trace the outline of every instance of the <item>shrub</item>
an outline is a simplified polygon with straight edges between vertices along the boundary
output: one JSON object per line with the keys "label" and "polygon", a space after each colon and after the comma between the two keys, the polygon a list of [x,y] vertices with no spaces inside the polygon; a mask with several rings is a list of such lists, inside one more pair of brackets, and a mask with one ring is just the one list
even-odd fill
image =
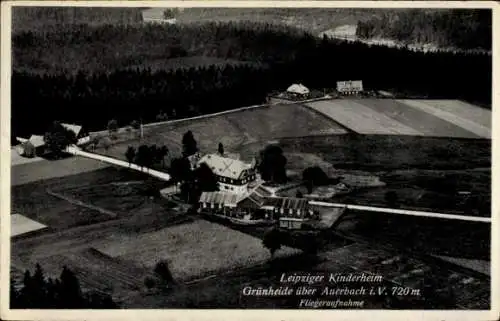
{"label": "shrub", "polygon": [[173,282],[173,277],[169,268],[168,262],[166,261],[159,261],[156,265],[154,271],[163,281],[168,282],[168,283]]}

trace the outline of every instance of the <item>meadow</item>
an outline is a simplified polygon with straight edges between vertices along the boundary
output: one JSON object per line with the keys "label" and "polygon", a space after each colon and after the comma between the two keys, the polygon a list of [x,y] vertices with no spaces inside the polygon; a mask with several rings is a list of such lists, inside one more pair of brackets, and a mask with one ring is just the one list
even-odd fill
{"label": "meadow", "polygon": [[312,102],[306,105],[360,134],[412,135],[417,136],[471,138],[491,138],[491,111],[456,100],[403,100],[381,99],[341,99],[337,100]]}
{"label": "meadow", "polygon": [[[281,137],[295,137],[316,135],[322,135],[326,132],[338,134],[345,134],[346,130],[334,122],[312,111],[297,105],[278,105],[241,111],[203,119],[170,124],[166,124],[144,127],[144,136],[142,140],[135,138],[138,136],[125,133],[126,137],[133,138],[127,141],[123,141],[118,138],[118,143],[113,145],[108,149],[98,148],[96,152],[125,160],[125,152],[129,145],[136,147],[142,144],[155,144],[159,146],[166,145],[169,150],[169,158],[178,157],[181,152],[181,145],[182,137],[188,130],[192,131],[201,151],[205,153],[216,152],[219,142],[223,144],[226,152],[239,152],[244,146],[258,142],[264,146],[267,141],[274,140]],[[255,155],[244,155],[249,160]]]}

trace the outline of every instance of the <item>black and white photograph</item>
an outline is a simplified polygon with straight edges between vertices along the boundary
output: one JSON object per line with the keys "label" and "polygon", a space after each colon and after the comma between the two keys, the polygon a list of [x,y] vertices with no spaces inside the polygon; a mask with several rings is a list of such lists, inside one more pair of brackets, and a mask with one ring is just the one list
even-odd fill
{"label": "black and white photograph", "polygon": [[9,83],[2,97],[2,145],[2,162],[7,169],[9,195],[2,195],[2,241],[8,250],[2,284],[2,313],[29,310],[97,310],[150,309],[287,310],[298,315],[305,310],[494,311],[493,298],[492,235],[492,183],[494,14],[498,5],[490,1],[422,6],[398,5],[383,7],[320,2],[310,6],[256,1],[254,7],[180,2],[129,2],[119,7],[111,1],[97,4],[16,1],[2,4],[2,88]]}

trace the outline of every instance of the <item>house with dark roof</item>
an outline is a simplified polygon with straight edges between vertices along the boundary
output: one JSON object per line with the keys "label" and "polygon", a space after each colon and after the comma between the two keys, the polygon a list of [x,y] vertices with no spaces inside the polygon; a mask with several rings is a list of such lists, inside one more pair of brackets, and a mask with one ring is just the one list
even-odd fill
{"label": "house with dark roof", "polygon": [[293,229],[300,229],[304,223],[319,219],[318,211],[310,204],[308,200],[302,198],[280,197],[273,197],[263,196],[254,190],[246,194],[238,194],[223,192],[203,192],[199,201],[199,209],[203,213],[227,218],[238,223],[251,224],[261,223],[265,222],[270,223],[279,223],[280,228]]}

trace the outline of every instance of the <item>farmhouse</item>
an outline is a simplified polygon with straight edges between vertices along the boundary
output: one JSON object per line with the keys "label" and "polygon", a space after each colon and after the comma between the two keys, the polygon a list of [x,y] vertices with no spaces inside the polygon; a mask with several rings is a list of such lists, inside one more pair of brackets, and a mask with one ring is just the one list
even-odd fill
{"label": "farmhouse", "polygon": [[61,123],[62,126],[68,130],[74,132],[77,139],[77,145],[81,145],[89,142],[90,141],[90,137],[88,132],[83,130],[82,126],[73,124]]}
{"label": "farmhouse", "polygon": [[45,144],[44,137],[39,135],[32,135],[29,139],[19,138],[18,136],[17,140],[21,143],[21,147],[19,150],[20,154],[27,157],[34,157],[42,155],[45,153]]}
{"label": "farmhouse", "polygon": [[248,184],[256,180],[255,162],[251,163],[246,163],[240,160],[224,157],[217,154],[207,154],[198,161],[198,165],[206,163],[216,176],[218,181],[220,190],[226,192],[238,194],[243,194],[248,192]]}
{"label": "farmhouse", "polygon": [[292,84],[289,88],[288,86],[287,93],[290,95],[294,97],[300,98],[304,98],[308,96],[310,92],[308,88],[301,84]]}
{"label": "farmhouse", "polygon": [[343,95],[353,95],[361,93],[363,90],[363,84],[361,80],[357,80],[359,81],[341,81],[337,82],[337,84],[336,88],[339,93]]}

